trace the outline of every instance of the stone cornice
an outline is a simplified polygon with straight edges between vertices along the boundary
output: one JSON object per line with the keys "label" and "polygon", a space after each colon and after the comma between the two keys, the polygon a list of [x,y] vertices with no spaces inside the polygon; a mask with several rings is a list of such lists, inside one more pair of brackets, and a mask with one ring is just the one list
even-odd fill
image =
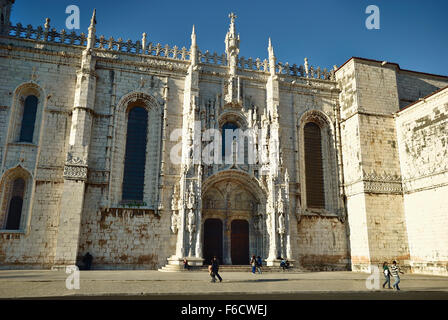
{"label": "stone cornice", "polygon": [[377,116],[382,117],[390,118],[394,118],[394,115],[392,114],[379,113],[369,112],[361,110],[357,110],[351,114],[343,119],[341,119],[340,123],[342,123],[348,120],[354,116],[357,115]]}

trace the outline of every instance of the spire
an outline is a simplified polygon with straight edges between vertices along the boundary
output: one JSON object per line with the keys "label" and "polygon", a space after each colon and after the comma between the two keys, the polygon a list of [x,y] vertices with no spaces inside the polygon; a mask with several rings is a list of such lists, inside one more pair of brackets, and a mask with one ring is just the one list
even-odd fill
{"label": "spire", "polygon": [[191,38],[191,45],[192,47],[196,47],[197,46],[196,39],[195,26],[193,23]]}
{"label": "spire", "polygon": [[193,25],[191,37],[191,48],[190,53],[191,51],[190,57],[191,63],[192,65],[196,65],[198,61],[197,56],[197,44],[196,39],[195,26]]}
{"label": "spire", "polygon": [[87,48],[89,49],[93,49],[95,45],[96,35],[95,37],[96,29],[96,9],[94,9],[91,20],[90,25],[88,29],[88,37]]}
{"label": "spire", "polygon": [[230,69],[230,75],[235,76],[236,74],[238,59],[240,39],[239,38],[239,34],[237,37],[235,30],[235,20],[237,16],[233,12],[229,14],[230,21],[230,25],[229,30],[226,35],[225,41],[227,58]]}
{"label": "spire", "polygon": [[229,30],[230,35],[234,37],[236,37],[235,32],[235,20],[237,17],[233,12],[229,14],[229,18],[231,19]]}
{"label": "spire", "polygon": [[275,56],[273,47],[271,42],[271,38],[269,36],[268,45],[269,63],[269,67],[271,75],[275,75],[276,58]]}
{"label": "spire", "polygon": [[96,26],[96,9],[94,9],[91,20],[90,25],[90,27],[95,26]]}
{"label": "spire", "polygon": [[147,33],[145,32],[143,33],[142,34],[142,41],[141,46],[142,44],[142,54],[145,54],[146,52],[147,37]]}
{"label": "spire", "polygon": [[0,0],[0,35],[8,35],[9,33],[11,21],[10,23],[10,17],[12,9],[13,3],[14,5],[15,0]]}
{"label": "spire", "polygon": [[275,58],[274,50],[271,42],[271,38],[269,36],[268,43],[268,48],[269,58],[273,57]]}

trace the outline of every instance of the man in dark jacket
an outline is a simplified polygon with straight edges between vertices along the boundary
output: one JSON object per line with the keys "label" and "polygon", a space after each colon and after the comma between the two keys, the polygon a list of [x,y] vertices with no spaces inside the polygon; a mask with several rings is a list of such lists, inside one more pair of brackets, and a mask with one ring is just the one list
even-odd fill
{"label": "man in dark jacket", "polygon": [[210,274],[212,278],[211,282],[216,282],[216,277],[218,277],[219,281],[222,282],[222,279],[218,272],[219,270],[219,264],[217,259],[215,255],[212,259],[211,264],[211,272]]}

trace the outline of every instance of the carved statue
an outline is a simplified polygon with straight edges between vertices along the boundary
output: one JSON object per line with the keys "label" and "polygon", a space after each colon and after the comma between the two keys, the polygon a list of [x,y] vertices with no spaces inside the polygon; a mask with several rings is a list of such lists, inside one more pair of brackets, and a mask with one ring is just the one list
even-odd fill
{"label": "carved statue", "polygon": [[286,230],[285,225],[285,221],[284,214],[282,213],[280,215],[279,213],[278,223],[279,225],[278,229],[278,233],[281,235],[285,234]]}
{"label": "carved statue", "polygon": [[196,208],[196,205],[195,196],[193,182],[190,183],[190,188],[188,192],[187,207],[187,208],[191,210]]}
{"label": "carved statue", "polygon": [[277,203],[278,201],[278,211],[281,215],[284,211],[284,206],[282,194],[281,189],[279,189]]}
{"label": "carved statue", "polygon": [[190,234],[190,237],[191,239],[191,235],[196,231],[196,219],[194,210],[190,209],[188,213],[187,220],[187,229]]}
{"label": "carved statue", "polygon": [[171,229],[174,234],[176,234],[178,231],[178,214],[174,211],[173,210],[171,217]]}
{"label": "carved statue", "polygon": [[173,195],[171,201],[171,208],[172,212],[171,219],[171,229],[173,233],[177,233],[178,229],[179,221],[179,217],[177,211],[179,209],[179,205],[178,188],[176,184],[174,187]]}

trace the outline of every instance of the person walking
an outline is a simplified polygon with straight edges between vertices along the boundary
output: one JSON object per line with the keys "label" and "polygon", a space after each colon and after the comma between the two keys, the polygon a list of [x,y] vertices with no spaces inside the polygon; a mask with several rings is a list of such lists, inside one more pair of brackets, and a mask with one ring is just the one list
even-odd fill
{"label": "person walking", "polygon": [[216,282],[216,277],[218,277],[219,281],[222,282],[222,279],[218,272],[219,272],[219,263],[216,256],[215,255],[212,259],[211,264],[211,272],[210,274],[212,278],[211,282]]}
{"label": "person walking", "polygon": [[261,271],[262,265],[262,260],[260,256],[258,256],[257,259],[256,263],[257,269],[259,274],[262,274],[262,269]]}
{"label": "person walking", "polygon": [[252,267],[252,273],[255,274],[256,272],[256,266],[257,264],[256,257],[254,254],[251,259],[250,263]]}
{"label": "person walking", "polygon": [[399,273],[404,274],[397,265],[396,261],[393,261],[393,265],[391,267],[391,273],[395,280],[393,286],[398,292],[400,289],[399,287],[400,279]]}
{"label": "person walking", "polygon": [[385,279],[385,281],[382,286],[384,290],[386,284],[388,284],[388,289],[392,289],[391,285],[390,284],[390,276],[391,274],[389,269],[388,264],[389,263],[385,262],[383,264],[383,272]]}
{"label": "person walking", "polygon": [[185,271],[186,270],[190,270],[190,265],[189,267],[188,261],[185,257],[183,261]]}

